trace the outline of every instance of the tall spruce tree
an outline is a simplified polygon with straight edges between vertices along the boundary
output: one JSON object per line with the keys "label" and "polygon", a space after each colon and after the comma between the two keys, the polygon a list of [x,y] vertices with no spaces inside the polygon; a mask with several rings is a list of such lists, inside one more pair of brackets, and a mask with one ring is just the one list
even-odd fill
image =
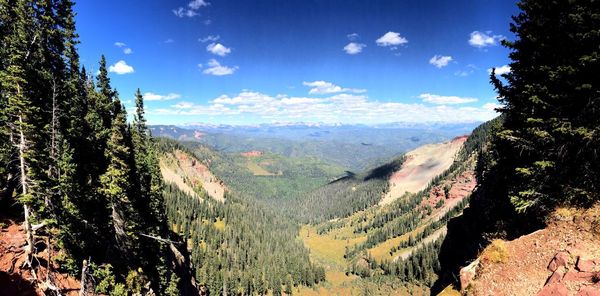
{"label": "tall spruce tree", "polygon": [[492,72],[491,79],[504,105],[501,111],[505,116],[505,121],[494,142],[494,149],[497,165],[491,169],[504,176],[506,192],[517,210],[534,214],[546,213],[561,204],[587,205],[599,199],[600,173],[600,94],[597,71],[600,65],[600,33],[600,7],[595,0],[563,1],[522,0],[518,5],[522,12],[514,18],[510,29],[517,37],[514,42],[505,41],[504,45],[511,50],[511,72],[503,75],[505,84]]}

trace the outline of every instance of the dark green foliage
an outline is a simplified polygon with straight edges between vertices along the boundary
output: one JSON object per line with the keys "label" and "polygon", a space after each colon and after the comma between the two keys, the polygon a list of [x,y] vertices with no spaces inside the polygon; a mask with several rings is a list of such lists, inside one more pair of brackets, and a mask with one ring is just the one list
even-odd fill
{"label": "dark green foliage", "polygon": [[389,185],[388,180],[392,173],[400,168],[405,160],[404,155],[390,162],[359,175],[347,172],[345,176],[339,178],[323,186],[296,199],[288,207],[290,210],[290,215],[305,222],[316,223],[336,218],[342,218],[351,215],[352,213],[366,209],[376,204],[387,190]]}
{"label": "dark green foliage", "polygon": [[600,65],[600,36],[597,31],[600,26],[600,7],[595,0],[571,1],[557,1],[523,0],[518,5],[522,12],[513,18],[510,30],[518,36],[514,42],[503,42],[511,51],[511,72],[503,75],[504,83],[492,73],[491,79],[498,92],[504,106],[500,111],[504,114],[505,122],[493,141],[492,156],[495,162],[491,164],[490,170],[502,175],[502,191],[497,194],[508,195],[516,210],[542,218],[557,205],[567,204],[585,206],[589,205],[600,198],[600,156],[597,150],[600,145],[600,91],[598,87],[597,71]]}
{"label": "dark green foliage", "polygon": [[168,236],[156,150],[145,125],[142,97],[138,95],[135,128],[128,127],[126,113],[110,83],[105,58],[101,59],[97,88],[81,67],[76,47],[79,42],[74,21],[73,2],[69,0],[19,1],[1,1],[0,6],[0,154],[0,199],[17,197],[29,218],[25,224],[45,222],[45,226],[35,234],[48,237],[52,245],[62,251],[55,259],[65,271],[77,273],[83,259],[92,259],[92,273],[97,273],[106,287],[97,287],[104,292],[120,294],[131,292],[122,282],[127,278],[135,283],[134,288],[149,281],[155,293],[160,294],[167,288],[167,279],[177,282],[177,278],[169,274],[167,246],[141,235]]}
{"label": "dark green foliage", "polygon": [[[221,203],[213,200],[203,191],[198,192],[199,198],[191,197],[181,191],[175,185],[167,184],[165,194],[167,213],[170,222],[176,231],[185,239],[185,243],[192,248],[192,262],[196,272],[196,279],[199,284],[206,287],[211,295],[218,294],[225,288],[229,294],[251,294],[255,292],[262,294],[269,288],[274,293],[281,293],[281,283],[310,286],[325,280],[325,271],[309,262],[308,253],[297,236],[298,228],[293,223],[284,220],[250,202],[239,199],[229,193],[226,197],[226,203]],[[225,224],[224,229],[215,225],[216,221]]]}

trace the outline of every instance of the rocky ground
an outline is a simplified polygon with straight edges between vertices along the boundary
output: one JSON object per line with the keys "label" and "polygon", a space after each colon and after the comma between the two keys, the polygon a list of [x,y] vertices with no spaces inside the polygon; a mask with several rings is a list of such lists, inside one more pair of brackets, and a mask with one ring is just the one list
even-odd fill
{"label": "rocky ground", "polygon": [[568,295],[585,296],[600,295],[600,203],[590,209],[582,210],[562,208],[557,210],[550,217],[546,228],[511,241],[494,243],[484,250],[478,260],[471,265],[461,270],[462,291],[469,295],[537,295],[541,296],[556,295]]}

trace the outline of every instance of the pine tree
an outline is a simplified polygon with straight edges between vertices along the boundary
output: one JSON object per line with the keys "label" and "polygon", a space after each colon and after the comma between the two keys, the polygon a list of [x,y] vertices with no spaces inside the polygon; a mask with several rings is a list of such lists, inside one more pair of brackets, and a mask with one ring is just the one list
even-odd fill
{"label": "pine tree", "polygon": [[494,152],[498,164],[492,169],[505,178],[507,194],[517,210],[541,217],[559,204],[588,205],[599,198],[600,170],[600,155],[596,152],[600,144],[600,92],[597,82],[597,76],[600,36],[596,33],[600,25],[600,8],[594,0],[572,1],[558,1],[524,0],[518,4],[522,12],[514,18],[510,29],[518,38],[513,42],[503,42],[511,51],[511,72],[502,76],[506,79],[506,85],[492,73],[491,79],[504,105],[501,111],[506,119],[494,143]]}
{"label": "pine tree", "polygon": [[119,100],[114,101],[114,111],[115,117],[111,125],[111,131],[105,154],[109,164],[106,171],[100,178],[101,186],[99,190],[102,195],[106,198],[111,212],[111,224],[113,229],[114,241],[119,249],[124,250],[130,260],[135,254],[135,250],[137,247],[138,229],[136,213],[133,207],[132,201],[129,195],[131,189],[130,186],[132,180],[130,179],[131,171],[130,163],[131,151],[128,145],[128,136],[125,111]]}

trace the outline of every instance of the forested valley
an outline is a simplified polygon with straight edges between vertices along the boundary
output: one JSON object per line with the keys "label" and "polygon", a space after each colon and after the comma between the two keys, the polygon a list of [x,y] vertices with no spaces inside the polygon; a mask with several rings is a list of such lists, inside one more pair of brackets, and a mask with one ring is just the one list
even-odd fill
{"label": "forested valley", "polygon": [[[600,266],[593,258],[588,272],[580,263],[600,253],[596,243],[600,232],[599,192],[600,176],[600,91],[597,84],[600,36],[600,13],[596,1],[520,1],[509,30],[516,35],[515,41],[501,40],[510,51],[510,71],[499,75],[492,67],[488,77],[499,98],[498,115],[464,135],[462,127],[415,136],[423,130],[410,129],[386,142],[379,127],[372,129],[374,144],[368,141],[369,126],[347,128],[361,131],[359,143],[340,142],[348,130],[309,129],[309,137],[331,137],[327,140],[301,140],[302,128],[254,130],[228,134],[205,134],[201,127],[165,129],[164,125],[149,125],[144,84],[133,94],[120,94],[115,88],[105,56],[85,67],[79,54],[80,38],[75,27],[75,3],[70,0],[0,0],[0,295],[438,295],[475,294],[488,288],[486,280],[526,255],[515,253],[520,240],[543,231],[547,238],[566,229],[585,238],[561,271],[571,262],[584,284],[569,285],[570,292],[596,289]],[[525,274],[536,293],[549,287],[548,258],[540,256],[542,272]],[[289,133],[279,138],[254,137],[252,133]],[[510,289],[507,278],[500,278],[490,286]],[[383,143],[403,143],[401,154]],[[464,280],[464,269],[475,265],[471,278]],[[548,243],[549,253],[568,252]],[[134,108],[126,108],[125,98],[133,97]],[[537,240],[532,248],[545,244]],[[197,13],[191,5],[187,13]],[[358,94],[363,90],[345,89]]]}

